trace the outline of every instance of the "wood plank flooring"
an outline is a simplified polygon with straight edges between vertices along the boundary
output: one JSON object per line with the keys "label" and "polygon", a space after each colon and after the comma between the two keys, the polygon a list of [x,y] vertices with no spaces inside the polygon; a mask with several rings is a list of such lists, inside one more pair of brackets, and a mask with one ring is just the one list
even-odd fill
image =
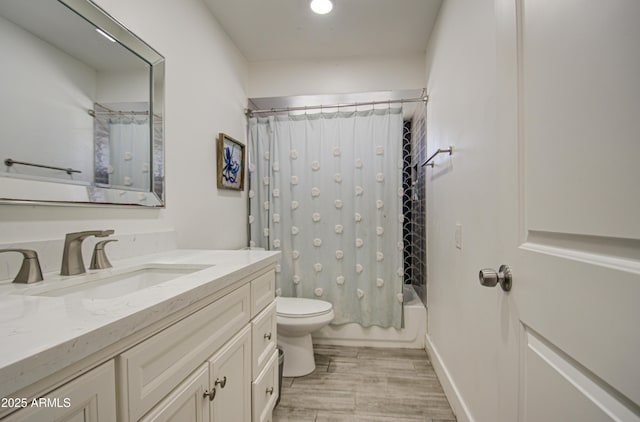
{"label": "wood plank flooring", "polygon": [[273,422],[342,422],[381,422],[385,421],[404,422],[447,422],[456,420],[425,351],[416,349],[361,348],[315,345],[316,370],[308,376],[297,378],[283,378],[281,401],[273,414]]}

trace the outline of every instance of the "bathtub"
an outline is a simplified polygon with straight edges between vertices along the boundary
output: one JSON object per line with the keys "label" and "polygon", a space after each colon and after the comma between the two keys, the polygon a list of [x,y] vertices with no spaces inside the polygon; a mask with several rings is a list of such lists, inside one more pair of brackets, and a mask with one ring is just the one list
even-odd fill
{"label": "bathtub", "polygon": [[404,285],[404,328],[400,329],[379,327],[375,326],[367,327],[354,323],[327,326],[313,333],[312,335],[314,344],[366,347],[411,348],[424,349],[427,324],[427,310],[411,285]]}

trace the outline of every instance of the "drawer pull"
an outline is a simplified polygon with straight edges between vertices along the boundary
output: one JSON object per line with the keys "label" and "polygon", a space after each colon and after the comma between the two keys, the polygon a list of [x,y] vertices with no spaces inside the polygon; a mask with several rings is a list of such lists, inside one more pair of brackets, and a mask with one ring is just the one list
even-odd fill
{"label": "drawer pull", "polygon": [[214,387],[214,389],[210,391],[206,390],[205,391],[203,395],[203,398],[209,398],[209,401],[213,401],[216,395],[216,390]]}
{"label": "drawer pull", "polygon": [[268,340],[271,340],[272,334],[270,333],[266,333],[265,335],[264,333],[264,338]]}
{"label": "drawer pull", "polygon": [[266,393],[269,393],[267,394],[272,395],[274,391],[274,388],[272,387],[270,387],[266,389]]}
{"label": "drawer pull", "polygon": [[224,375],[223,380],[217,379],[216,380],[214,384],[214,386],[220,385],[221,388],[224,388],[226,384],[227,380],[226,375],[225,377]]}

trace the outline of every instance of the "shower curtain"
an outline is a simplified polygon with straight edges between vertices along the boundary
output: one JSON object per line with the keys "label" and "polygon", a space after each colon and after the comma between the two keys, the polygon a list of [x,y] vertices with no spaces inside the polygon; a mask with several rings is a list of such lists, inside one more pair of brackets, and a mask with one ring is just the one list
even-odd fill
{"label": "shower curtain", "polygon": [[149,124],[148,119],[120,118],[112,118],[108,120],[109,128],[109,140],[110,170],[109,181],[111,185],[149,192],[151,182],[150,161]]}
{"label": "shower curtain", "polygon": [[332,302],[336,316],[333,324],[355,322],[365,326],[402,327],[402,190],[401,183],[402,157],[401,153],[403,121],[401,109],[387,108],[362,111],[292,115],[281,115],[249,119],[250,245],[282,252],[276,271],[277,293],[286,296],[315,298]]}

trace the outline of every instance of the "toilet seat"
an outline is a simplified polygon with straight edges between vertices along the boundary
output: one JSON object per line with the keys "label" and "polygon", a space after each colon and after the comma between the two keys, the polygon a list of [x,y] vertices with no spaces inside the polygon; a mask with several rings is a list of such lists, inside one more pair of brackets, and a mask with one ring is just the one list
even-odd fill
{"label": "toilet seat", "polygon": [[330,313],[332,310],[332,304],[328,302],[319,300],[305,298],[283,297],[277,297],[276,313],[279,316],[290,318],[305,318],[324,315]]}

